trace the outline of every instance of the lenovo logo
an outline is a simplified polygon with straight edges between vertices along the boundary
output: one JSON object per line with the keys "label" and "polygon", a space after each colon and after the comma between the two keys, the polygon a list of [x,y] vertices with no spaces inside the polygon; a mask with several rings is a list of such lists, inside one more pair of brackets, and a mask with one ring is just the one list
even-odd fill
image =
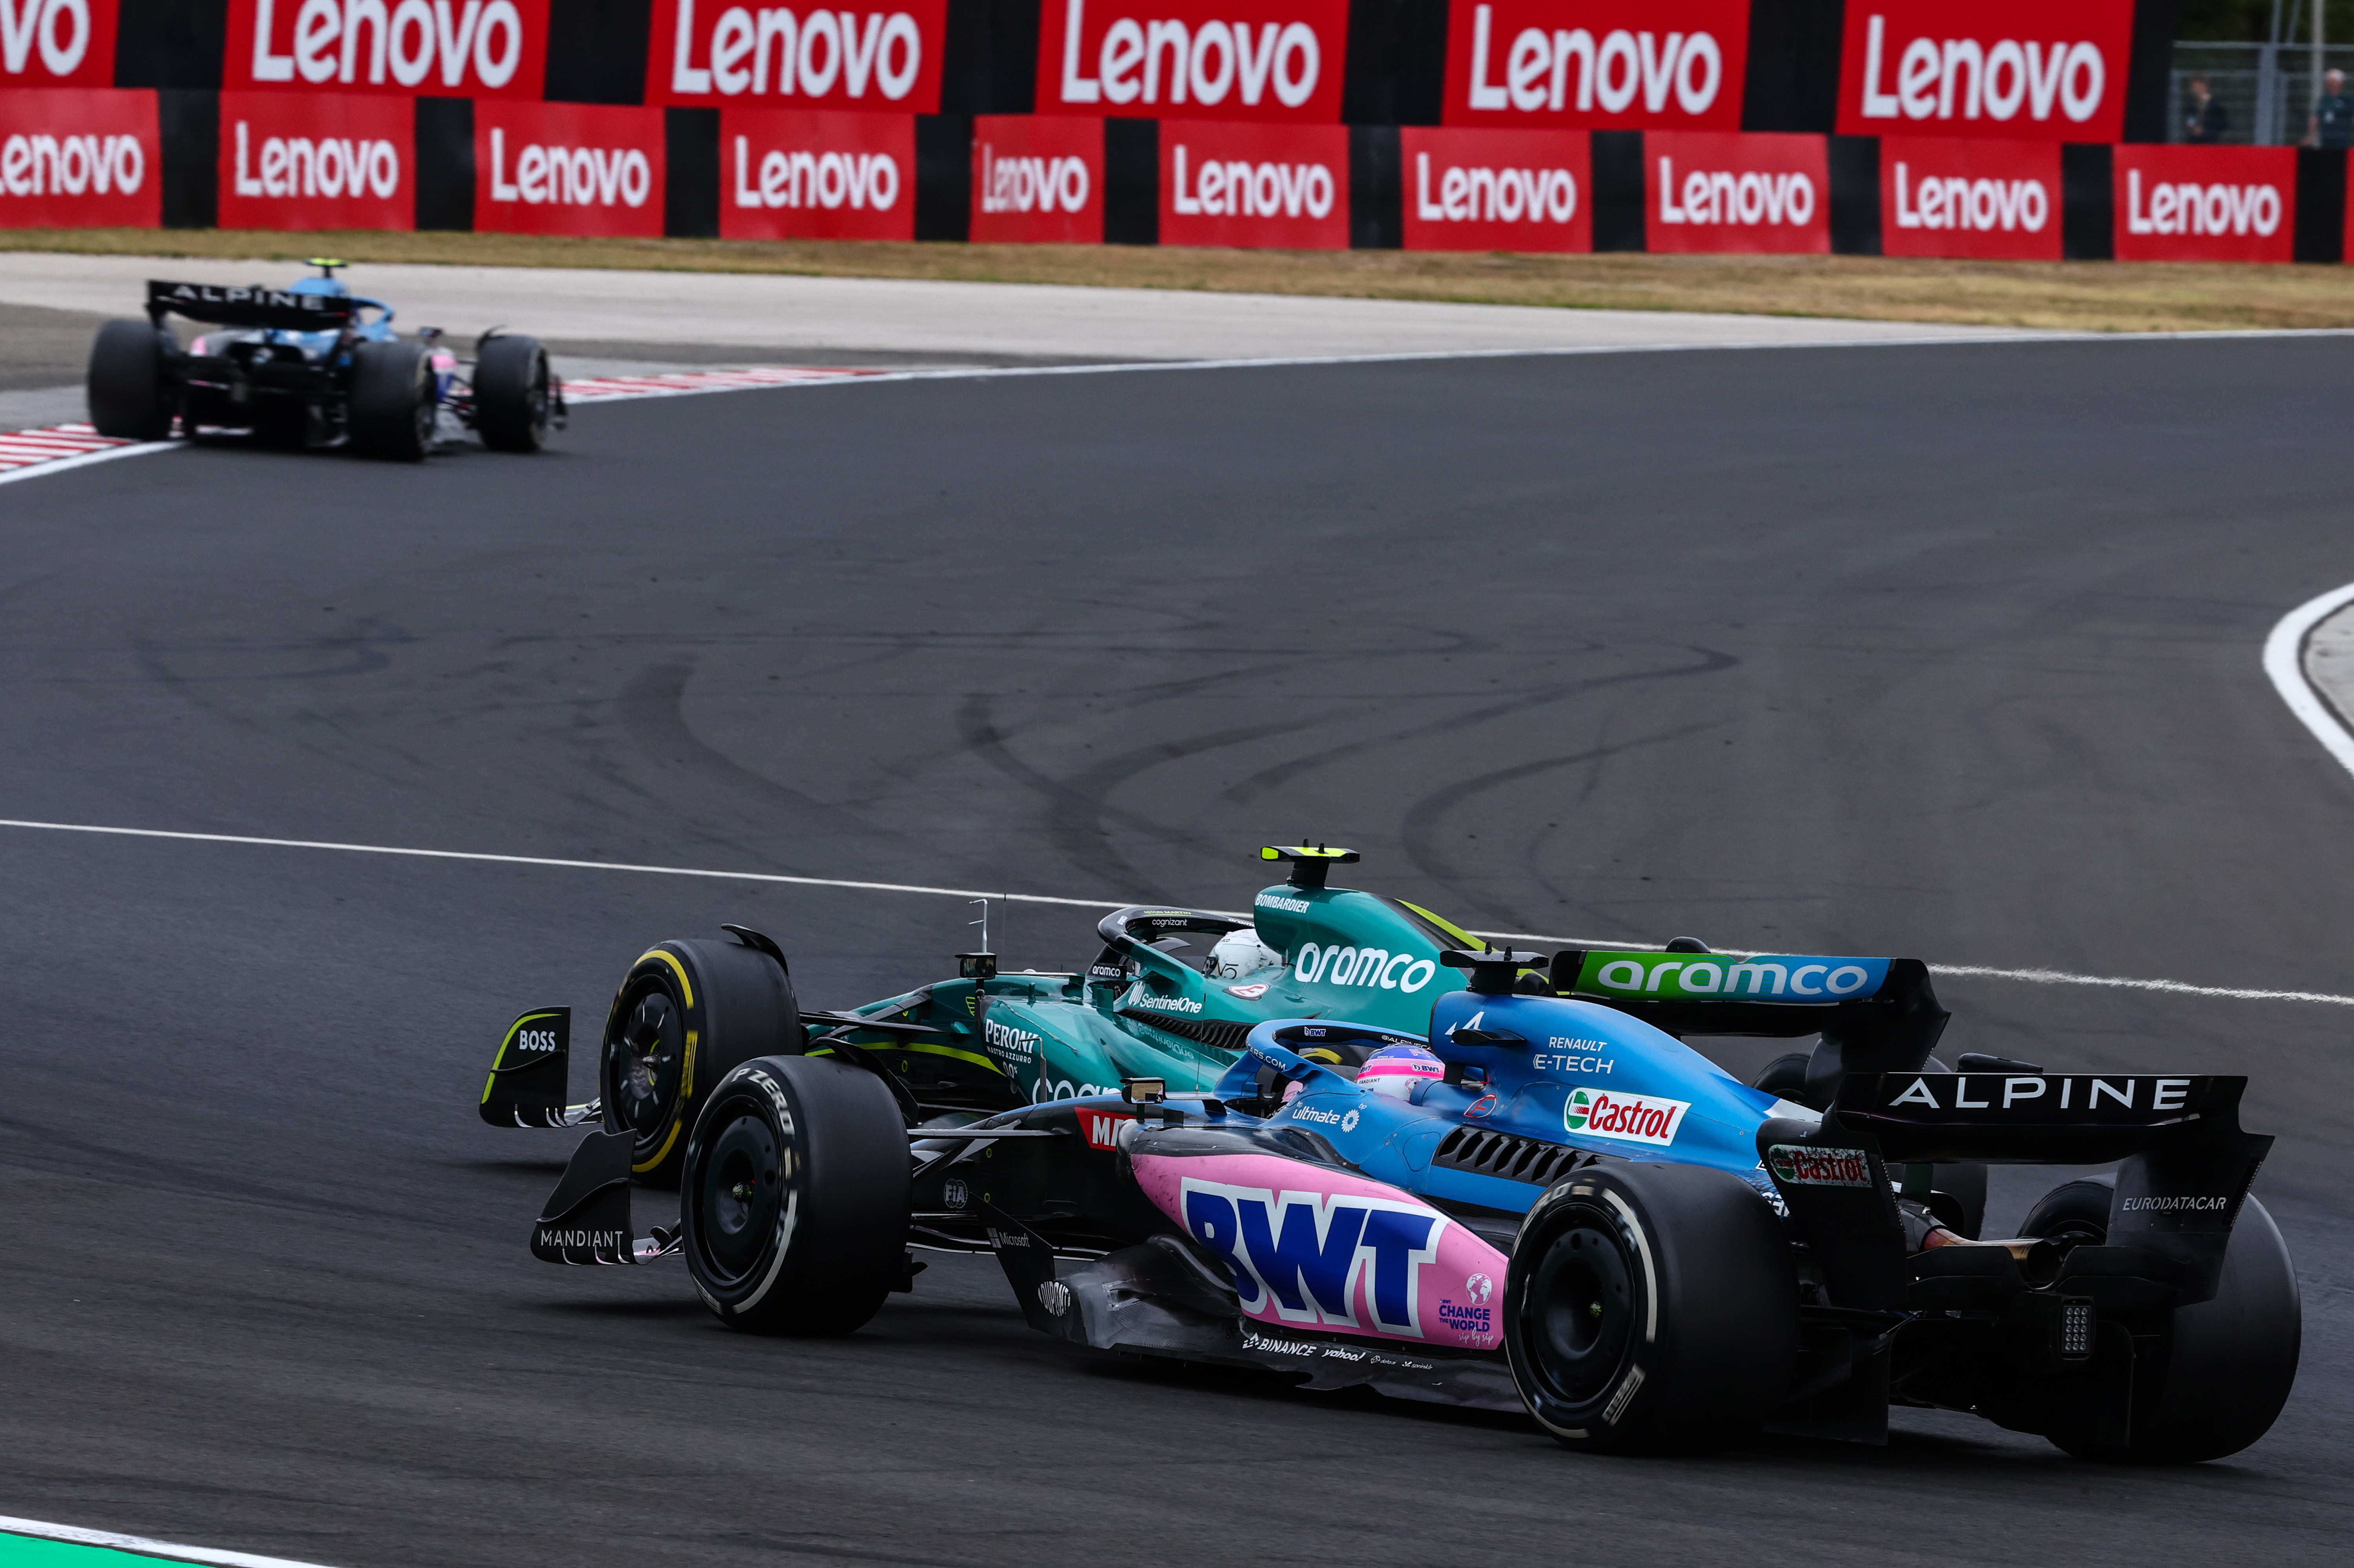
{"label": "lenovo logo", "polygon": [[1422,221],[1569,224],[1575,217],[1579,205],[1577,179],[1569,169],[1496,168],[1458,165],[1446,167],[1439,177],[1434,199],[1429,154],[1416,154],[1416,217]]}
{"label": "lenovo logo", "polygon": [[2272,237],[2280,230],[2285,206],[2279,189],[2271,184],[2154,182],[2146,194],[2140,169],[2127,170],[2126,229],[2133,235]]}
{"label": "lenovo logo", "polygon": [[1670,224],[1755,227],[1803,227],[1813,220],[1818,200],[1813,180],[1806,174],[1690,170],[1679,185],[1670,157],[1659,157],[1659,221]]}
{"label": "lenovo logo", "polygon": [[491,129],[490,200],[496,203],[611,207],[619,204],[633,208],[644,207],[652,191],[652,171],[646,153],[635,148],[600,148],[526,143],[518,148],[510,178],[504,129]]}
{"label": "lenovo logo", "polygon": [[372,193],[378,199],[391,199],[400,189],[401,160],[398,150],[389,140],[344,137],[269,136],[261,139],[258,155],[252,153],[249,123],[241,118],[234,123],[233,192],[239,197],[355,197]]}
{"label": "lenovo logo", "polygon": [[678,0],[670,56],[669,90],[673,97],[768,95],[865,100],[870,92],[893,104],[908,97],[918,82],[925,58],[923,29],[911,13],[734,6],[713,10],[707,30],[697,29],[696,0]]}
{"label": "lenovo logo", "polygon": [[1912,183],[1907,163],[1900,160],[1894,164],[1894,224],[1898,228],[1910,229],[2042,232],[2050,217],[2051,194],[2044,182],[2032,179],[2002,179],[1930,176]]}
{"label": "lenovo logo", "polygon": [[1581,112],[1625,113],[1640,99],[1644,113],[1659,116],[1672,104],[1685,115],[1702,116],[1714,104],[1724,79],[1723,51],[1711,33],[1613,29],[1598,41],[1589,29],[1524,27],[1514,37],[1499,73],[1491,76],[1492,5],[1475,6],[1469,70],[1469,107],[1476,111],[1559,111],[1571,107]]}
{"label": "lenovo logo", "polygon": [[23,76],[36,58],[46,74],[58,79],[73,76],[90,56],[95,26],[90,0],[0,0],[0,70],[10,76]]}
{"label": "lenovo logo", "polygon": [[979,147],[981,172],[979,186],[979,210],[984,214],[1078,212],[1085,210],[1092,183],[1085,160],[1075,155],[998,157],[991,143],[983,141]]}
{"label": "lenovo logo", "polygon": [[2068,121],[2080,123],[2092,118],[2102,104],[2107,79],[2105,56],[2098,45],[2089,41],[2026,41],[2004,37],[1988,45],[1978,38],[1912,37],[1888,73],[1885,17],[1872,14],[1867,23],[1860,114],[1866,119],[2012,120],[2023,111],[2031,122],[2049,122],[2055,105]]}
{"label": "lenovo logo", "polygon": [[1299,109],[1315,94],[1321,75],[1322,49],[1316,30],[1302,21],[1249,23],[1120,17],[1107,26],[1091,58],[1084,50],[1085,0],[1066,0],[1059,97],[1064,105],[1172,105],[1259,107],[1269,96],[1286,109]]}
{"label": "lenovo logo", "polygon": [[10,196],[135,195],[143,185],[147,159],[137,137],[131,134],[10,134],[0,145],[0,189]]}
{"label": "lenovo logo", "polygon": [[896,161],[885,154],[769,150],[760,159],[757,186],[750,181],[749,139],[735,137],[736,205],[740,207],[810,207],[889,210],[901,192],[902,176]]}
{"label": "lenovo logo", "polygon": [[[523,13],[511,0],[244,0],[250,8],[249,80],[255,84],[285,83],[452,90],[469,86],[496,91],[514,82],[529,54],[535,61],[543,56],[544,37],[533,49]],[[544,32],[546,0],[534,0],[534,19]]]}
{"label": "lenovo logo", "polygon": [[1331,169],[1322,164],[1209,160],[1195,165],[1189,179],[1187,145],[1180,143],[1174,150],[1174,210],[1182,215],[1309,217],[1322,218],[1332,213],[1337,186]]}

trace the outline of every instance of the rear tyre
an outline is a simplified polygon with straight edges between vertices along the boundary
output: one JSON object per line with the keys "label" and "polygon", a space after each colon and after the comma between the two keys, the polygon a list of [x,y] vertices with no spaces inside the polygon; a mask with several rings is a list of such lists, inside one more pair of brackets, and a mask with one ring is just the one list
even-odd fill
{"label": "rear tyre", "polygon": [[1775,1214],[1756,1192],[1728,1173],[1698,1166],[1645,1163],[1587,1169],[1547,1192],[1524,1217],[1508,1272],[1503,1319],[1508,1359],[1518,1389],[1537,1421],[1568,1447],[1607,1452],[1708,1452],[1758,1428],[1787,1389],[1798,1348],[1797,1285],[1790,1251]]}
{"label": "rear tyre", "polygon": [[485,446],[494,450],[528,453],[544,448],[551,412],[551,377],[546,353],[535,338],[521,335],[492,337],[480,345],[472,379],[476,429]]}
{"label": "rear tyre", "polygon": [[[2054,1444],[2077,1457],[2108,1463],[2186,1464],[2224,1457],[2256,1443],[2275,1421],[2294,1383],[2301,1351],[2301,1299],[2292,1260],[2275,1224],[2258,1199],[2245,1198],[2229,1242],[2216,1295],[2209,1301],[2161,1313],[2157,1335],[2136,1332],[2137,1362],[2128,1439],[2125,1444],[2084,1442],[2063,1434],[2051,1435]],[[2073,1245],[2101,1245],[2105,1241],[2113,1178],[2067,1182],[2037,1202],[2021,1232]]]}
{"label": "rear tyre", "polygon": [[683,1249],[703,1300],[732,1329],[760,1333],[841,1334],[868,1322],[904,1275],[910,1208],[907,1140],[896,1100],[874,1074],[824,1058],[783,1054],[744,1063],[719,1083],[697,1121],[685,1153],[682,1203]]}
{"label": "rear tyre", "polygon": [[801,1054],[806,1043],[794,989],[784,966],[768,953],[731,942],[688,939],[663,942],[642,956],[625,977],[609,1013],[599,1056],[599,1086],[607,1128],[632,1133],[632,1172],[658,1187],[677,1184],[688,1136],[713,1087],[734,1067],[757,1056]]}
{"label": "rear tyre", "polygon": [[163,331],[143,321],[122,319],[103,323],[93,344],[88,370],[87,393],[91,423],[101,436],[148,441],[163,440],[169,435],[173,416],[170,361],[177,346]]}
{"label": "rear tyre", "polygon": [[348,400],[348,427],[352,447],[364,456],[394,461],[420,461],[430,448],[438,415],[438,399],[429,355],[423,345],[413,342],[369,340],[355,344]]}

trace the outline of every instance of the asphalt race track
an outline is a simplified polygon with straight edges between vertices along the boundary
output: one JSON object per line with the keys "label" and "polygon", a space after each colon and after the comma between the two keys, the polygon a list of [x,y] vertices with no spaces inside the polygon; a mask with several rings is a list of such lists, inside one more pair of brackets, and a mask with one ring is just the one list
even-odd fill
{"label": "asphalt race track", "polygon": [[[1496,930],[1844,952],[2314,991],[2354,991],[2354,784],[2280,705],[2258,658],[2283,611],[2354,576],[2340,341],[2278,340],[1771,350],[858,384],[585,408],[545,460],[461,453],[408,469],[212,448],[95,466],[0,490],[0,816],[1239,906],[1261,880],[1254,847],[1306,833],[1363,850],[1361,879]],[[850,1004],[943,973],[973,911],[943,898],[0,828],[0,1156],[9,1255],[0,1283],[0,1512],[342,1565],[1187,1563],[2341,1563],[2354,1478],[2354,1229],[2344,1202],[2354,1130],[2354,1008],[1949,979],[1946,1050],[1984,1049],[2067,1069],[2248,1072],[2247,1126],[2281,1136],[2260,1182],[2305,1281],[2305,1372],[2281,1425],[2241,1457],[2180,1472],[2105,1469],[1967,1418],[1903,1413],[1885,1451],[1775,1440],[1699,1463],[1579,1459],[1520,1421],[1071,1360],[1026,1330],[989,1261],[942,1261],[854,1338],[814,1344],[732,1337],[695,1304],[682,1267],[557,1271],[529,1260],[525,1234],[572,1140],[483,1128],[472,1110],[499,1028],[525,1005],[567,1001],[590,1016],[648,940],[743,921],[782,939],[807,1003]],[[1092,914],[1017,906],[996,927],[1009,967],[1085,962]],[[2005,1223],[2045,1184],[2035,1172],[1998,1186]]]}

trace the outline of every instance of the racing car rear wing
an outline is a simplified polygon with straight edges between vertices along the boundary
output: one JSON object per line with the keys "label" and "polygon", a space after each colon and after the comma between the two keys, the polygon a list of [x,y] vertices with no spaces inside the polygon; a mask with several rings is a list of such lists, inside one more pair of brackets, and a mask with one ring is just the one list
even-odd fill
{"label": "racing car rear wing", "polygon": [[1910,959],[1594,949],[1564,949],[1553,957],[1549,977],[1556,992],[1602,1003],[1641,1019],[1672,1035],[1713,1034],[1788,1038],[1822,1033],[1808,1074],[1808,1088],[1826,1102],[1850,1072],[1916,1072],[1925,1064],[1951,1014],[1937,1003],[1925,963]]}
{"label": "racing car rear wing", "polygon": [[263,285],[234,286],[150,280],[146,313],[160,330],[165,315],[175,313],[194,321],[225,326],[303,332],[337,332],[350,324],[359,302],[349,296],[292,291]]}

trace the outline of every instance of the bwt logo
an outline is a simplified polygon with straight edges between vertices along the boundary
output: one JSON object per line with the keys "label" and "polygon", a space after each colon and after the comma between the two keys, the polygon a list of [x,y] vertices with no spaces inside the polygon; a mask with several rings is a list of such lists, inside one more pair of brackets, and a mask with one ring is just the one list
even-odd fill
{"label": "bwt logo", "polygon": [[982,213],[1080,212],[1085,209],[1092,185],[1085,160],[1075,156],[998,158],[991,143],[981,143],[982,173],[980,204]]}
{"label": "bwt logo", "polygon": [[1390,954],[1387,950],[1348,947],[1322,948],[1313,942],[1303,945],[1295,964],[1295,976],[1302,981],[1368,987],[1415,992],[1427,985],[1436,975],[1437,965],[1431,960],[1416,959],[1411,953]]}
{"label": "bwt logo", "polygon": [[1612,30],[1598,44],[1590,30],[1524,28],[1513,38],[1500,81],[1489,79],[1492,7],[1483,4],[1475,8],[1469,104],[1475,111],[1561,111],[1570,101],[1567,89],[1571,64],[1578,65],[1574,107],[1584,113],[1596,106],[1611,115],[1626,111],[1640,93],[1647,114],[1663,113],[1672,93],[1675,105],[1689,116],[1703,114],[1714,104],[1723,79],[1723,50],[1711,34],[1670,32],[1663,40],[1652,31]]}
{"label": "bwt logo", "polygon": [[1659,216],[1662,223],[1747,227],[1768,226],[1804,226],[1812,220],[1818,200],[1811,178],[1803,173],[1764,173],[1691,170],[1681,181],[1681,206],[1678,205],[1678,186],[1670,158],[1659,158]]}
{"label": "bwt logo", "polygon": [[491,200],[502,203],[610,207],[618,200],[633,208],[643,206],[651,193],[651,164],[644,152],[636,149],[569,147],[525,143],[515,157],[512,180],[508,176],[504,127],[492,128]]}
{"label": "bwt logo", "polygon": [[64,79],[79,69],[87,55],[94,27],[88,0],[0,0],[0,68],[12,76],[24,74],[37,45],[41,66],[49,75]]}
{"label": "bwt logo", "polygon": [[302,0],[298,10],[286,0],[291,19],[282,29],[277,24],[277,0],[257,0],[250,78],[257,82],[357,83],[383,85],[387,76],[401,88],[418,88],[439,67],[439,86],[454,89],[464,81],[470,63],[475,81],[486,89],[504,89],[515,76],[525,50],[525,24],[511,0]]}
{"label": "bwt logo", "polygon": [[[924,57],[920,29],[909,13],[811,10],[799,16],[791,9],[730,7],[718,13],[705,39],[696,39],[694,0],[680,0],[673,42],[671,91],[681,96],[763,94],[825,98],[840,85],[844,97],[862,100],[872,84],[886,101],[903,100],[915,87]],[[695,63],[698,40],[702,43],[701,64]]]}
{"label": "bwt logo", "polygon": [[1061,97],[1065,104],[1193,103],[1213,108],[1235,95],[1242,106],[1257,107],[1270,86],[1278,103],[1297,109],[1313,96],[1320,73],[1320,47],[1314,30],[1301,22],[1262,24],[1255,42],[1248,23],[1205,22],[1194,28],[1179,20],[1117,19],[1103,33],[1094,78],[1080,74],[1085,0],[1066,0]]}
{"label": "bwt logo", "polygon": [[1896,66],[1894,92],[1882,90],[1885,18],[1876,14],[1869,18],[1861,112],[1866,119],[1956,119],[2011,121],[2024,105],[2031,120],[2048,122],[2055,101],[2068,120],[2081,123],[2099,110],[2105,86],[2105,61],[2101,48],[2088,41],[2040,43],[2004,38],[1988,47],[1975,38],[1936,40],[1923,36],[1910,40]]}
{"label": "bwt logo", "polygon": [[2039,233],[2045,228],[2050,213],[2050,194],[2043,182],[2029,179],[1970,179],[1956,176],[1925,178],[1908,191],[1908,164],[1900,160],[1894,167],[1897,228],[1913,228]]}
{"label": "bwt logo", "polygon": [[1428,153],[1416,154],[1416,217],[1425,221],[1572,222],[1578,207],[1578,193],[1575,176],[1567,169],[1535,169],[1447,166],[1439,180],[1437,200],[1432,201]]}
{"label": "bwt logo", "polygon": [[900,193],[902,181],[897,163],[887,154],[769,151],[761,158],[758,187],[749,183],[748,138],[736,137],[736,206],[748,208],[811,207],[890,210]]}
{"label": "bwt logo", "polygon": [[127,134],[100,135],[11,134],[0,147],[0,189],[11,196],[136,194],[144,180],[144,153],[136,137]]}
{"label": "bwt logo", "polygon": [[[1181,1185],[1183,1217],[1190,1234],[1226,1263],[1245,1310],[1255,1315],[1273,1314],[1283,1321],[1424,1338],[1419,1302],[1419,1269],[1434,1261],[1447,1221],[1429,1209],[1394,1200],[1243,1187],[1185,1178]],[[1360,1301],[1370,1302],[1371,1322],[1360,1320]]]}
{"label": "bwt logo", "polygon": [[249,163],[249,124],[242,119],[236,122],[232,187],[239,197],[360,197],[372,194],[380,200],[392,198],[400,188],[401,164],[398,148],[381,139],[268,137],[261,143],[258,164]]}
{"label": "bwt logo", "polygon": [[2245,236],[2251,232],[2266,238],[2277,232],[2283,218],[2284,206],[2278,188],[2271,185],[2242,185],[2158,182],[2150,186],[2146,207],[2141,170],[2127,171],[2127,229],[2132,234]]}

